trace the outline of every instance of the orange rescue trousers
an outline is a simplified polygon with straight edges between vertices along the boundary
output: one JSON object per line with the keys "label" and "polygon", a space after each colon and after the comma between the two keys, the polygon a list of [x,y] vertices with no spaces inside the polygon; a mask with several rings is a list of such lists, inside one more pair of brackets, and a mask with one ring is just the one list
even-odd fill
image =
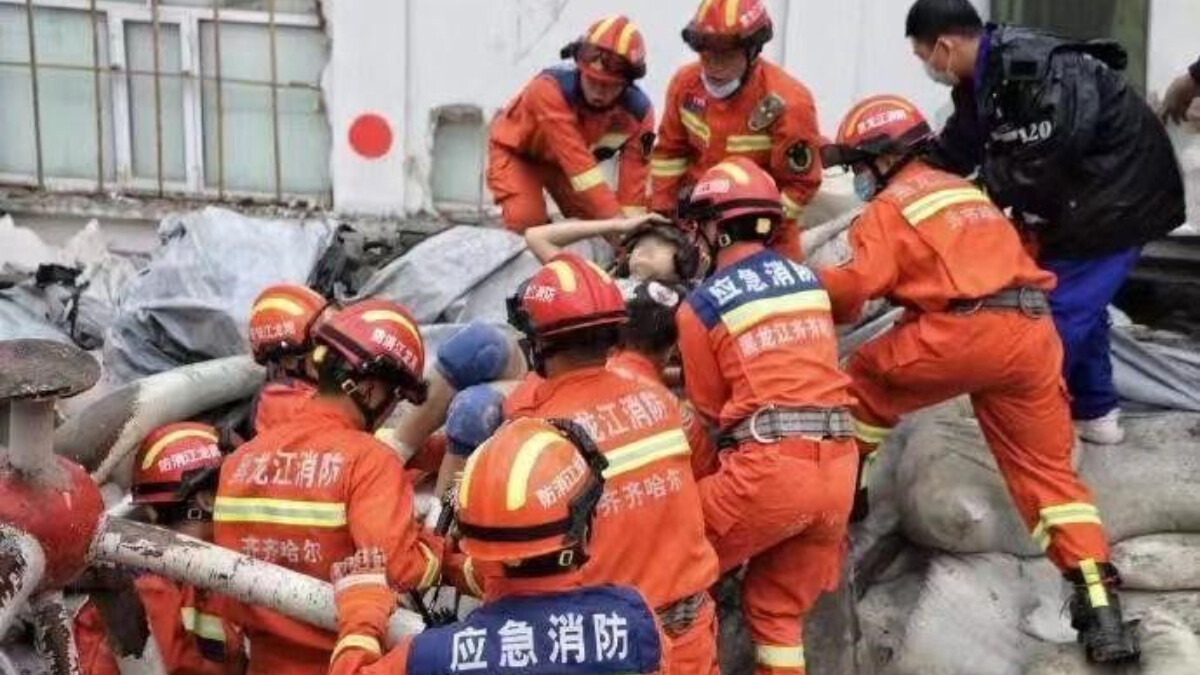
{"label": "orange rescue trousers", "polygon": [[982,430],[1017,508],[1033,536],[1061,571],[1078,570],[1081,561],[1107,562],[1109,555],[1107,539],[1090,493],[1070,463],[1074,436],[1061,370],[1062,348],[1049,316],[1033,318],[1016,311],[983,309],[971,314],[925,313],[861,348],[851,360],[848,372],[853,379],[855,433],[864,455],[873,451],[903,414],[968,393]]}
{"label": "orange rescue trousers", "polygon": [[853,441],[788,438],[772,444],[746,443],[721,453],[721,470],[698,483],[709,537],[718,554],[722,574],[749,562],[742,585],[742,604],[755,650],[757,675],[805,673],[802,634],[802,620],[822,593],[836,588],[839,578],[849,515],[855,490],[857,451]]}
{"label": "orange rescue trousers", "polygon": [[487,184],[502,212],[502,221],[508,230],[521,234],[528,228],[546,224],[549,220],[543,189],[549,193],[563,215],[568,218],[599,219],[616,217],[618,213],[598,213],[582,195],[574,190],[568,176],[557,166],[525,159],[510,150],[493,144],[489,152],[489,163],[487,171]]}

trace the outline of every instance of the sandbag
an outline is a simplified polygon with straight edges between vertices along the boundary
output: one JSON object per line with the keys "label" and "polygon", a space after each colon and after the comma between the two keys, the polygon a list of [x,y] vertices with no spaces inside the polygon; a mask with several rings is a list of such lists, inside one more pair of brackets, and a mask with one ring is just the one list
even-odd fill
{"label": "sandbag", "polygon": [[1128,618],[1139,619],[1156,610],[1167,612],[1176,618],[1192,632],[1200,635],[1200,591],[1157,592],[1135,591],[1126,591],[1121,594],[1123,606]]}
{"label": "sandbag", "polygon": [[118,314],[105,339],[105,362],[117,378],[127,381],[190,363],[248,352],[247,330],[251,303],[263,288],[274,283],[304,283],[332,236],[333,226],[324,220],[295,221],[254,219],[212,206],[201,211],[169,216],[158,227],[162,246],[155,252],[147,268],[129,283],[122,296]]}
{"label": "sandbag", "polygon": [[[944,406],[919,421],[904,449],[898,472],[903,530],[913,541],[933,548],[960,553],[1003,552],[1027,556],[1040,554],[1018,516],[975,421],[953,406]],[[1185,413],[1155,413],[1125,416],[1126,442],[1116,446],[1083,445],[1077,450],[1081,475],[1092,490],[1111,539],[1118,542],[1136,536],[1168,532],[1200,532],[1200,463],[1200,415]]]}
{"label": "sandbag", "polygon": [[1141,619],[1139,629],[1142,651],[1140,663],[1120,665],[1097,665],[1088,663],[1082,651],[1075,645],[1057,645],[1043,647],[1035,653],[1023,675],[1194,675],[1200,663],[1200,640],[1183,622],[1169,612],[1161,609],[1151,609]]}
{"label": "sandbag", "polygon": [[1200,366],[1195,363],[1196,354],[1138,341],[1133,336],[1129,328],[1114,327],[1110,333],[1114,383],[1122,399],[1175,410],[1200,412]]}
{"label": "sandbag", "polygon": [[1200,534],[1159,534],[1132,538],[1116,544],[1112,551],[1112,562],[1120,569],[1125,588],[1148,591],[1171,591],[1200,590]]}

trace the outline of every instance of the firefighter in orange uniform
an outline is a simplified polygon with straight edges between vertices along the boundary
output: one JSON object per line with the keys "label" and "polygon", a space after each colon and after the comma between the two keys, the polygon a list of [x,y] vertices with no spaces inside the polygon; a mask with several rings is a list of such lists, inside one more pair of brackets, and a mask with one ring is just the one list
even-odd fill
{"label": "firefighter in orange uniform", "polygon": [[510,303],[510,321],[527,336],[531,362],[543,380],[507,407],[512,417],[569,417],[586,429],[608,460],[607,481],[584,574],[585,583],[612,583],[636,587],[655,609],[670,639],[666,657],[670,672],[716,674],[715,611],[706,591],[717,579],[717,559],[706,538],[679,404],[669,391],[648,379],[608,369],[605,364],[620,340],[620,329],[627,319],[624,299],[612,279],[595,265],[573,254],[563,253],[539,270]]}
{"label": "firefighter in orange uniform", "polygon": [[[565,217],[599,219],[646,211],[648,163],[654,140],[654,112],[650,100],[634,82],[645,75],[645,45],[640,31],[625,16],[613,16],[594,23],[579,39],[563,48],[562,57],[573,59],[575,65],[550,68],[537,75],[499,115],[491,125],[487,185],[501,209],[505,227],[517,233],[549,221],[542,189],[548,191]],[[619,155],[617,190],[609,186],[598,163]]]}
{"label": "firefighter in orange uniform", "polygon": [[664,642],[651,608],[635,587],[589,583],[580,569],[589,556],[589,539],[597,505],[604,493],[606,461],[584,430],[569,421],[522,419],[503,426],[471,457],[455,501],[462,548],[474,558],[500,567],[504,573],[489,584],[484,604],[462,621],[422,632],[383,654],[380,644],[396,600],[382,582],[382,556],[374,551],[361,552],[334,569],[334,579],[340,637],[330,675],[423,674],[460,672],[519,673],[527,675],[664,673]]}
{"label": "firefighter in orange uniform", "polygon": [[684,214],[713,253],[717,269],[687,299],[676,316],[688,398],[700,414],[717,426],[721,434],[720,469],[698,483],[708,534],[718,554],[723,574],[749,562],[742,586],[742,602],[756,654],[757,674],[805,672],[801,621],[821,593],[836,587],[854,492],[857,454],[851,435],[849,380],[838,368],[836,339],[827,296],[812,271],[764,246],[784,217],[777,188],[769,175],[750,160],[739,156],[712,167],[694,188]]}
{"label": "firefighter in orange uniform", "polygon": [[318,293],[306,287],[292,284],[279,284],[264,289],[252,305],[249,332],[252,355],[256,362],[267,368],[267,381],[254,400],[252,418],[255,434],[261,433],[269,427],[288,421],[299,407],[312,396],[316,388],[308,362],[308,356],[311,349],[311,329],[330,307],[330,303]]}
{"label": "firefighter in orange uniform", "polygon": [[853,167],[857,193],[868,205],[851,230],[852,260],[840,267],[823,270],[820,275],[832,298],[835,315],[842,322],[855,320],[866,300],[882,296],[909,309],[907,320],[891,332],[857,350],[848,368],[853,380],[855,430],[868,472],[874,450],[903,414],[968,393],[982,429],[1021,516],[1053,562],[1077,588],[1071,606],[1072,621],[1090,655],[1104,661],[1137,657],[1133,633],[1123,625],[1116,589],[1120,578],[1109,560],[1108,542],[1092,497],[1072,467],[1073,429],[1061,373],[1062,349],[1049,313],[1047,294],[1056,284],[1052,274],[1040,269],[1027,254],[1014,227],[983,193],[962,178],[930,167],[920,155],[933,133],[914,105],[893,95],[868,98],[853,108],[841,124],[836,143],[822,150],[827,162]]}
{"label": "firefighter in orange uniform", "polygon": [[792,260],[801,260],[800,235],[802,209],[818,191],[821,181],[817,116],[812,96],[806,87],[779,67],[759,56],[774,31],[763,0],[703,0],[694,18],[683,31],[684,41],[701,56],[699,61],[680,68],[670,83],[658,139],[651,161],[652,209],[667,214],[674,212],[681,188],[695,184],[707,170],[730,156],[747,157],[772,175],[780,189],[786,221],[774,233],[771,247]]}
{"label": "firefighter in orange uniform", "polygon": [[[218,472],[223,460],[217,429],[205,424],[188,422],[165,425],[151,432],[142,442],[135,456],[134,475],[131,485],[132,503],[143,507],[153,523],[204,541],[212,541],[212,513]],[[167,672],[176,675],[241,675],[245,662],[241,629],[225,619],[227,599],[221,596],[145,572],[133,580]],[[104,624],[97,609],[89,602],[76,618],[76,638],[81,670],[86,675],[119,675],[119,668],[106,640]]]}
{"label": "firefighter in orange uniform", "polygon": [[[218,544],[317,578],[328,579],[331,566],[360,548],[379,547],[388,557],[387,579],[399,590],[424,589],[436,580],[440,563],[441,545],[420,539],[413,513],[413,492],[399,457],[369,433],[403,399],[419,403],[425,395],[423,342],[409,313],[395,302],[365,299],[342,310],[314,330],[314,359],[318,365],[318,391],[289,422],[269,429],[229,457],[222,471],[214,518]],[[250,675],[320,675],[326,672],[336,636],[262,608],[242,606],[237,614],[251,641]]]}

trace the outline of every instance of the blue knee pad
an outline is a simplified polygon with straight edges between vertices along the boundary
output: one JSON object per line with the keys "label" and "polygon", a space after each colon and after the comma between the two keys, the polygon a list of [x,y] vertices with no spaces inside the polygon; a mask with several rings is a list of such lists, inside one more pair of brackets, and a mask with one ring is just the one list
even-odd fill
{"label": "blue knee pad", "polygon": [[509,354],[509,340],[504,331],[496,326],[480,322],[473,322],[455,334],[440,346],[437,355],[437,368],[455,389],[460,391],[472,386],[497,379],[504,371],[507,366]]}
{"label": "blue knee pad", "polygon": [[487,384],[472,386],[460,392],[452,400],[448,410],[445,430],[449,442],[448,447],[449,452],[460,457],[467,457],[481,444],[491,436],[503,421],[503,408],[504,396]]}

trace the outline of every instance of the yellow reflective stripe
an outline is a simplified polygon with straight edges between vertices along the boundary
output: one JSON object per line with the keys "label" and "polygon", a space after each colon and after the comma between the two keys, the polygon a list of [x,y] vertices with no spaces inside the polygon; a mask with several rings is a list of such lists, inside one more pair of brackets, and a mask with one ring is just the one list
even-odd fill
{"label": "yellow reflective stripe", "polygon": [[682,429],[675,428],[617,448],[604,454],[609,463],[604,472],[604,478],[611,478],[637,469],[659,460],[674,456],[687,455],[691,452],[686,436]]}
{"label": "yellow reflective stripe", "polygon": [[627,22],[623,28],[617,41],[617,53],[622,56],[627,56],[631,40],[635,32],[635,27],[632,22]]}
{"label": "yellow reflective stripe", "polygon": [[550,270],[556,277],[559,284],[566,293],[574,292],[577,286],[577,282],[574,272],[569,264],[562,260],[556,260],[547,264],[546,268]]}
{"label": "yellow reflective stripe", "polygon": [[223,621],[220,617],[199,612],[193,607],[182,607],[181,612],[181,621],[185,630],[202,638],[215,641],[225,642],[226,638]]}
{"label": "yellow reflective stripe", "polygon": [[790,219],[797,219],[803,214],[803,206],[791,198],[786,193],[781,193],[781,202],[785,218]]}
{"label": "yellow reflective stripe", "polygon": [[395,323],[412,335],[419,343],[420,335],[416,327],[405,317],[401,314],[397,312],[389,310],[370,310],[362,314],[362,320],[369,323],[384,321]]}
{"label": "yellow reflective stripe", "polygon": [[324,528],[338,528],[347,525],[346,507],[343,503],[253,498],[217,497],[213,517],[214,521],[223,522],[245,522],[305,526]]}
{"label": "yellow reflective stripe", "polygon": [[331,656],[331,664],[344,651],[351,649],[359,649],[367,651],[377,656],[381,656],[382,652],[379,640],[375,637],[356,634],[351,634],[343,637],[338,641]]}
{"label": "yellow reflective stripe", "polygon": [[967,203],[990,203],[987,197],[979,190],[975,188],[958,188],[939,191],[921,198],[905,207],[902,212],[906,220],[914,226],[931,217],[941,210],[953,205]]}
{"label": "yellow reflective stripe", "polygon": [[691,132],[702,140],[707,145],[711,137],[711,132],[709,126],[698,116],[693,112],[680,108],[680,115],[681,121],[687,130]]}
{"label": "yellow reflective stripe", "polygon": [[591,33],[588,41],[594,43],[599,42],[600,39],[607,31],[620,17],[619,15],[614,15],[603,20],[599,24]]}
{"label": "yellow reflective stripe", "polygon": [[426,560],[426,567],[422,577],[417,587],[418,590],[423,590],[431,587],[437,582],[441,566],[440,560],[428,546],[419,540],[417,546]]}
{"label": "yellow reflective stripe", "polygon": [[593,168],[571,177],[570,182],[573,188],[577,192],[583,192],[598,186],[605,182],[605,178],[603,173],[599,167],[593,167]]}
{"label": "yellow reflective stripe", "polygon": [[627,217],[647,214],[648,210],[645,206],[626,205],[621,207],[622,214]]}
{"label": "yellow reflective stripe", "polygon": [[152,445],[146,454],[141,467],[144,470],[149,469],[162,451],[170,444],[186,438],[199,438],[208,440],[214,443],[218,442],[218,436],[214,433],[198,429],[183,429],[169,433]]}
{"label": "yellow reflective stripe", "polygon": [[524,442],[516,454],[507,480],[506,506],[508,510],[518,510],[525,505],[529,481],[532,471],[543,451],[551,444],[562,439],[560,435],[550,432],[539,432]]}
{"label": "yellow reflective stripe", "polygon": [[888,427],[875,426],[854,418],[852,421],[853,433],[855,438],[866,443],[877,444],[882,443],[891,432],[893,430]]}
{"label": "yellow reflective stripe", "polygon": [[725,21],[726,27],[731,28],[737,25],[738,21],[738,8],[740,3],[739,0],[725,0]]}
{"label": "yellow reflective stripe", "polygon": [[757,663],[765,666],[779,668],[805,668],[804,648],[800,646],[793,647],[769,645],[756,645],[755,650]]}
{"label": "yellow reflective stripe", "polygon": [[684,174],[688,169],[690,163],[687,158],[659,159],[651,159],[650,165],[650,169],[652,177],[676,177]]}
{"label": "yellow reflective stripe", "polygon": [[1070,524],[1090,524],[1103,525],[1098,511],[1094,505],[1086,503],[1070,503],[1041,508],[1039,522],[1032,532],[1032,536],[1036,543],[1044,550],[1048,547],[1051,541],[1049,530],[1053,527]]}
{"label": "yellow reflective stripe", "polygon": [[616,133],[609,133],[604,135],[593,145],[593,149],[603,148],[617,150],[621,148],[629,138],[628,134]]}
{"label": "yellow reflective stripe", "polygon": [[292,316],[300,316],[304,314],[305,310],[299,303],[285,298],[271,297],[262,300],[254,305],[250,314],[254,315],[267,310],[277,310]]}
{"label": "yellow reflective stripe", "polygon": [[740,185],[747,185],[750,181],[750,176],[741,166],[729,161],[723,161],[715,167],[726,173],[731,178]]}
{"label": "yellow reflective stripe", "polygon": [[483,451],[489,444],[490,440],[477,447],[467,460],[464,466],[456,495],[456,508],[461,509],[465,508],[468,503],[468,501],[474,468],[479,458],[484,455]]}
{"label": "yellow reflective stripe", "polygon": [[727,152],[740,152],[769,151],[772,147],[772,138],[768,135],[736,135],[727,137],[726,146]]}
{"label": "yellow reflective stripe", "polygon": [[697,22],[701,22],[704,16],[714,1],[715,0],[704,0],[697,13],[695,18]]}
{"label": "yellow reflective stripe", "polygon": [[825,290],[808,290],[773,298],[765,298],[748,303],[724,314],[722,320],[731,335],[737,335],[766,319],[776,315],[812,310],[830,310],[830,300]]}
{"label": "yellow reflective stripe", "polygon": [[1094,608],[1105,607],[1109,605],[1108,593],[1103,584],[1103,580],[1097,564],[1095,560],[1091,558],[1080,560],[1080,567],[1088,592],[1090,604]]}
{"label": "yellow reflective stripe", "polygon": [[475,576],[473,558],[467,557],[463,566],[463,574],[465,582],[471,594],[478,598],[484,598],[484,592],[481,586]]}

